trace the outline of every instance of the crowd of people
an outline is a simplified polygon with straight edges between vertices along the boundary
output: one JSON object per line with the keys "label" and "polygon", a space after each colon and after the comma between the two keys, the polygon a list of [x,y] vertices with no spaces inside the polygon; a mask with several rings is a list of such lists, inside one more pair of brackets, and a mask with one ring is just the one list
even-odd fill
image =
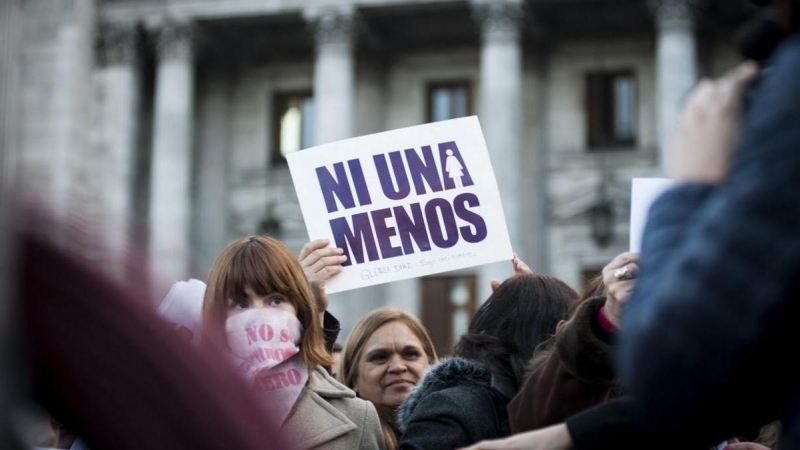
{"label": "crowd of people", "polygon": [[[718,80],[702,80],[689,98],[668,150],[668,173],[678,184],[653,203],[640,254],[620,253],[579,293],[558,278],[535,272],[514,255],[510,278],[495,284],[449,355],[438,355],[424,325],[413,315],[397,308],[378,308],[359,320],[339,347],[339,321],[328,312],[327,282],[342,271],[343,251],[324,240],[310,241],[297,256],[277,239],[260,236],[242,237],[221,251],[201,291],[192,290],[196,322],[171,326],[126,300],[139,294],[115,286],[50,245],[41,234],[23,230],[20,296],[25,299],[21,313],[31,337],[32,395],[53,417],[53,448],[125,448],[456,449],[586,449],[669,448],[781,450],[800,448],[800,378],[787,350],[800,303],[800,32],[800,3],[795,0],[776,0],[769,42],[756,43],[758,62],[748,61]],[[44,269],[60,266],[58,275]]]}

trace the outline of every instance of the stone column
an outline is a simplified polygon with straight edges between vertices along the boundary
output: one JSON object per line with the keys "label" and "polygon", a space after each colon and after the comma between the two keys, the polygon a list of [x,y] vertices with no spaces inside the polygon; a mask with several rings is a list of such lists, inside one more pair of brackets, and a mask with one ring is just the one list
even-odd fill
{"label": "stone column", "polygon": [[17,240],[8,234],[8,222],[10,218],[9,197],[9,188],[13,185],[15,169],[15,156],[18,150],[17,119],[20,114],[18,99],[22,50],[21,46],[22,28],[22,7],[21,0],[5,0],[0,3],[0,379],[4,380],[0,385],[0,440],[13,450],[20,449],[23,445],[11,443],[17,441],[18,431],[13,424],[13,414],[24,402],[22,393],[27,391],[26,377],[21,373],[21,349],[18,335],[21,319],[18,315],[18,297],[14,295],[12,280],[17,280],[14,255]]}
{"label": "stone column", "polygon": [[[169,283],[186,278],[189,271],[190,183],[192,147],[194,97],[194,69],[191,25],[184,23],[165,23],[157,35],[157,61],[154,112],[151,187],[149,207],[150,238],[149,255],[154,285],[158,289],[160,283]],[[166,293],[157,290],[153,293],[160,299]]]}
{"label": "stone column", "polygon": [[330,7],[318,9],[307,9],[304,14],[313,31],[316,45],[316,53],[314,69],[315,144],[322,144],[351,137],[353,132],[354,96],[354,63],[353,50],[355,15],[353,7]]}
{"label": "stone column", "polygon": [[194,203],[193,243],[192,248],[196,250],[196,265],[193,270],[194,276],[206,279],[215,260],[228,242],[227,220],[228,216],[227,188],[230,152],[229,119],[231,110],[230,101],[230,80],[233,75],[221,70],[212,72],[203,82],[198,99],[198,127],[197,134],[199,141],[196,146],[198,152],[196,165],[197,187]]}
{"label": "stone column", "polygon": [[[94,56],[96,13],[94,0],[76,0],[68,2],[60,2],[57,8],[51,2],[25,1],[22,16],[23,36],[31,35],[30,39],[24,38],[22,66],[24,81],[20,83],[19,99],[21,110],[18,117],[20,146],[15,170],[19,186],[38,197],[39,201],[59,218],[68,218],[74,222],[82,221],[84,208],[78,196],[87,184],[80,173],[90,147]],[[60,244],[74,246],[66,229],[62,227],[54,230],[51,235]]]}
{"label": "stone column", "polygon": [[108,244],[112,263],[111,272],[120,277],[125,277],[125,270],[130,241],[130,227],[133,222],[133,180],[134,160],[139,144],[140,80],[140,64],[138,52],[139,34],[134,25],[114,25],[101,30],[101,50],[105,65],[100,73],[103,91],[100,107],[103,132],[100,141],[104,158],[102,170],[102,191],[104,207],[104,231]]}
{"label": "stone column", "polygon": [[[20,114],[18,100],[20,73],[20,68],[22,59],[21,38],[22,6],[20,0],[11,0],[0,3],[0,192],[11,185],[14,174],[13,167],[17,150],[19,143],[16,129],[18,125],[17,120]],[[0,214],[7,209],[0,208]],[[6,206],[3,202],[0,206]]]}
{"label": "stone column", "polygon": [[[522,60],[521,33],[523,14],[522,0],[471,0],[474,16],[481,27],[482,39],[480,61],[480,103],[479,116],[499,188],[512,245],[516,249],[521,249],[520,228],[520,202],[523,197],[520,191],[520,180],[522,128]],[[487,298],[490,293],[489,278],[505,279],[509,274],[510,264],[496,264],[482,267],[479,283],[479,298]]]}
{"label": "stone column", "polygon": [[660,163],[662,170],[666,167],[666,156],[664,150],[674,128],[685,98],[695,84],[698,78],[697,59],[697,47],[694,16],[698,0],[649,0],[656,17],[657,36],[656,67],[658,135],[660,152]]}
{"label": "stone column", "polygon": [[[315,144],[322,144],[352,137],[354,130],[354,84],[355,62],[353,53],[357,18],[353,6],[332,6],[305,9],[304,15],[310,26],[315,38],[314,95]],[[385,284],[331,295],[329,309],[341,322],[342,330],[341,339],[351,328],[357,319],[372,310],[383,305],[385,300]]]}

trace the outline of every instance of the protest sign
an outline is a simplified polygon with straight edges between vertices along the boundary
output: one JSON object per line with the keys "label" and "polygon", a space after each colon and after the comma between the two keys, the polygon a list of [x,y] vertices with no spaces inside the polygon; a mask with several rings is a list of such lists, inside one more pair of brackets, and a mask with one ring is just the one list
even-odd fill
{"label": "protest sign", "polygon": [[666,178],[635,178],[632,180],[631,201],[630,236],[630,252],[638,253],[641,252],[641,243],[650,207],[653,202],[665,191],[674,185],[674,181]]}
{"label": "protest sign", "polygon": [[291,154],[287,159],[310,240],[326,238],[335,246],[342,248],[348,258],[343,271],[326,284],[330,293],[511,259],[512,251],[497,185],[478,119],[474,116],[412,127],[330,143]]}

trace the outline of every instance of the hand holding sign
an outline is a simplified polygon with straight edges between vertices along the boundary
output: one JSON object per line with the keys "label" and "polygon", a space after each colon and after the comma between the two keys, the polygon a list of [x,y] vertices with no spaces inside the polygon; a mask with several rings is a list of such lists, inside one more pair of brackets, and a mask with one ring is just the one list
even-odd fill
{"label": "hand holding sign", "polygon": [[622,253],[617,256],[607,265],[602,269],[603,280],[606,290],[606,301],[603,307],[606,317],[616,328],[620,329],[620,321],[621,315],[624,305],[632,292],[635,284],[635,278],[638,273],[638,269],[639,253]]}
{"label": "hand holding sign", "polygon": [[[527,274],[532,274],[533,272],[526,263],[521,260],[515,252],[512,260],[512,264],[514,269],[514,275],[512,276]],[[490,283],[493,292],[501,285],[501,281],[494,279],[490,281]]]}
{"label": "hand holding sign", "polygon": [[326,239],[317,239],[306,244],[302,249],[299,256],[300,263],[307,278],[311,286],[318,304],[320,314],[324,312],[329,305],[329,300],[325,290],[325,286],[328,280],[343,270],[342,264],[347,260],[341,248],[331,247],[327,247],[331,242]]}

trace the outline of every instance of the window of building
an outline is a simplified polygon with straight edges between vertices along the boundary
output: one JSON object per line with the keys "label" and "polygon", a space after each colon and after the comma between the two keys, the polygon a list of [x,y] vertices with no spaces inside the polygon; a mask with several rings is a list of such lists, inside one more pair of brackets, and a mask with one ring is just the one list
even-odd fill
{"label": "window of building", "polygon": [[427,121],[432,122],[468,116],[472,114],[472,104],[470,83],[466,81],[461,82],[439,83],[432,83],[428,85],[427,94]]}
{"label": "window of building", "polygon": [[469,323],[476,309],[476,278],[473,274],[463,276],[439,276],[423,277],[422,282],[422,321],[428,330],[437,352],[440,357],[452,353],[454,344],[467,330]]}
{"label": "window of building", "polygon": [[612,147],[634,147],[636,140],[636,119],[637,115],[635,74],[629,70],[614,72],[594,72],[587,74],[587,92],[588,146],[590,150],[605,149]]}
{"label": "window of building", "polygon": [[276,95],[274,99],[274,109],[273,144],[271,154],[272,164],[285,164],[287,155],[296,151],[312,146],[314,139],[313,132],[314,128],[313,95],[309,92],[298,92],[294,93],[284,93]]}

